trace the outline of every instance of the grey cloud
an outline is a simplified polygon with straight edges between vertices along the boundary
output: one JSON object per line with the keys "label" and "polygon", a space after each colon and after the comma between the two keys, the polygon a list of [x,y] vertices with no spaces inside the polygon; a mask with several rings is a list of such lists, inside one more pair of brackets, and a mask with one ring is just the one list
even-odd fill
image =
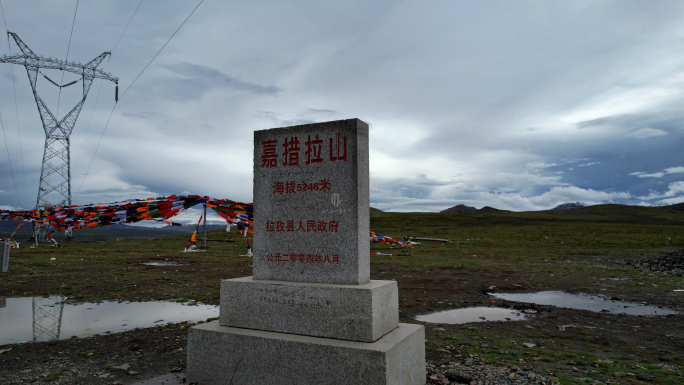
{"label": "grey cloud", "polygon": [[323,109],[309,108],[304,112],[303,111],[302,115],[332,115],[337,113],[337,111],[329,109]]}
{"label": "grey cloud", "polygon": [[156,120],[163,116],[161,115],[163,114],[153,112],[133,111],[130,111],[126,112],[122,112],[121,115],[130,118],[135,118],[149,120]]}
{"label": "grey cloud", "polygon": [[[329,120],[344,113],[372,122],[376,135],[370,149],[381,153],[385,173],[371,177],[372,200],[389,208],[437,210],[458,204],[520,209],[547,208],[562,199],[575,199],[575,190],[550,190],[555,185],[578,187],[579,198],[600,202],[604,196],[589,191],[628,191],[635,196],[647,196],[651,190],[661,194],[683,174],[664,171],[680,164],[684,137],[679,77],[684,55],[677,50],[684,13],[683,2],[527,2],[434,2],[428,7],[419,2],[364,2],[353,0],[343,3],[322,2],[305,6],[296,2],[242,3],[205,2],[138,81],[117,109],[89,174],[131,184],[116,193],[94,192],[92,199],[102,201],[135,198],[127,194],[219,191],[218,196],[250,195],[251,147],[235,145],[254,129],[287,126]],[[160,7],[144,2],[114,53],[109,70],[125,89],[187,15],[192,6],[177,0]],[[58,2],[37,0],[35,4],[14,1],[4,5],[8,23],[38,54],[64,56],[70,24],[53,22],[73,19],[73,9]],[[125,2],[81,3],[70,58],[86,60],[113,46],[137,4]],[[673,100],[641,109],[620,108],[621,113],[573,124],[562,117],[592,110],[594,98],[650,88],[667,89]],[[41,152],[43,139],[34,100],[21,67],[15,67],[16,87],[22,126],[28,125]],[[208,137],[219,138],[236,147],[216,157],[217,168],[177,159],[199,157]],[[14,119],[10,68],[3,67],[0,76],[0,111],[6,119]],[[197,169],[241,170],[229,191],[210,182],[215,176],[196,178]],[[24,146],[24,158],[31,173],[28,197],[36,191],[41,154],[28,155]],[[9,171],[0,174],[1,203],[15,205],[14,189]],[[402,163],[444,178],[445,182],[405,174]],[[74,134],[83,128],[95,99],[94,86]],[[112,104],[93,118],[103,127]],[[14,139],[8,137],[13,165],[18,156]],[[81,149],[88,162],[96,143]],[[660,178],[638,177],[666,173]],[[578,166],[596,162],[591,168]]]}
{"label": "grey cloud", "polygon": [[166,98],[170,98],[178,100],[197,100],[207,93],[216,89],[233,90],[258,95],[274,95],[280,93],[282,89],[272,85],[261,85],[256,83],[245,81],[233,76],[209,67],[192,63],[183,62],[162,66],[172,74],[170,76],[158,77],[153,81],[147,81],[145,87],[156,89],[158,93],[162,95]]}
{"label": "grey cloud", "polygon": [[649,128],[651,127],[647,127],[636,130],[628,135],[637,139],[642,139],[654,137],[664,136],[668,134],[667,132],[659,129]]}
{"label": "grey cloud", "polygon": [[244,81],[209,67],[191,63],[180,63],[173,65],[167,65],[166,67],[175,73],[186,77],[194,83],[199,83],[211,88],[231,88],[252,93],[261,94],[274,94],[283,91],[279,88],[274,86],[265,86],[254,83]]}
{"label": "grey cloud", "polygon": [[667,175],[671,174],[684,173],[684,167],[680,166],[672,167],[666,168],[662,171],[652,173],[640,172],[634,172],[628,174],[631,176],[636,176],[640,178],[661,178]]}
{"label": "grey cloud", "polygon": [[674,130],[680,129],[684,124],[684,115],[678,111],[658,111],[636,114],[613,115],[577,123],[577,127],[581,129],[595,127],[609,127],[616,128],[624,132],[629,132],[628,135],[638,139],[663,136]]}
{"label": "grey cloud", "polygon": [[660,172],[654,173],[649,174],[641,172],[636,172],[638,173],[631,173],[628,175],[638,176],[636,177],[643,178],[661,178],[666,175],[665,174],[664,172]]}
{"label": "grey cloud", "polygon": [[275,127],[286,127],[314,123],[314,121],[306,119],[283,119],[280,114],[274,112],[266,111],[256,111],[254,115],[258,118],[268,120],[272,122]]}

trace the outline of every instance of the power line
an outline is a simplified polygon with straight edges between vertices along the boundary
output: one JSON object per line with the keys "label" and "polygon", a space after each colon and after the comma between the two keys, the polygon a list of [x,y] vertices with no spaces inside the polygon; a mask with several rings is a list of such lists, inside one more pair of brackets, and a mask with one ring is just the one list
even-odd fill
{"label": "power line", "polygon": [[17,206],[21,206],[20,202],[19,201],[19,196],[14,175],[13,168],[10,155],[9,148],[6,135],[3,121],[1,112],[0,114],[0,126],[2,127],[3,135],[5,141],[6,147],[9,163],[11,173],[17,199]]}
{"label": "power line", "polygon": [[[11,71],[13,90],[14,102],[18,136],[19,144],[20,156],[22,173],[22,177],[24,184],[24,196],[28,198],[28,190],[26,182],[26,176],[23,157],[23,149],[21,137],[20,123],[19,119],[17,98],[16,95],[15,76],[14,75],[13,66],[11,66]],[[5,26],[6,32],[8,32],[8,27],[5,16],[4,9],[3,5],[1,0],[0,1],[0,11],[2,14],[3,22]],[[9,34],[7,34],[8,46],[9,52],[11,56],[11,44],[9,38]],[[10,157],[7,140],[5,135],[5,141],[8,153],[8,158]],[[3,123],[3,134],[5,134],[4,125]],[[15,191],[17,190],[15,180]],[[21,207],[21,202],[17,204]],[[11,165],[11,158],[10,160],[10,167]],[[14,174],[13,177],[14,180]],[[17,196],[18,199],[18,193]]]}
{"label": "power line", "polygon": [[[107,71],[111,58],[118,45],[131,23],[138,10],[144,0],[140,0],[140,1],[134,12],[131,16],[126,26],[121,34],[118,39],[114,47],[111,51],[111,55],[108,57],[106,65],[104,70]],[[78,148],[80,149],[85,141],[90,128],[96,107],[99,100],[99,96],[103,83],[104,82],[100,82],[91,113],[88,124],[86,128],[82,143]],[[76,164],[78,164],[78,160],[83,150],[79,150],[76,157]],[[98,145],[99,148],[99,142]]]}
{"label": "power line", "polygon": [[[0,0],[0,12],[1,10],[4,26],[5,24],[6,31],[8,31],[8,28],[7,23],[5,17],[4,8],[2,5],[2,1]],[[8,36],[8,46],[9,44],[9,34]],[[11,52],[11,47],[10,50]]]}
{"label": "power line", "polygon": [[75,195],[77,197],[80,192],[81,188],[87,176],[95,157],[108,126],[113,114],[117,104],[115,103],[110,114],[105,126],[92,157],[89,163],[83,178]]}
{"label": "power line", "polygon": [[[64,198],[59,204],[71,204],[71,196],[70,147],[70,136],[80,112],[85,102],[92,83],[96,78],[110,80],[118,85],[118,79],[97,68],[110,53],[104,52],[92,60],[85,64],[63,61],[36,55],[19,37],[16,33],[9,32],[24,55],[7,56],[0,57],[0,63],[19,64],[25,66],[41,118],[46,136],[38,197],[36,207],[43,205],[52,205],[50,196],[54,193]],[[83,96],[80,102],[62,119],[58,121],[49,109],[38,95],[36,90],[37,80],[40,68],[57,69],[81,75],[83,83]],[[51,183],[48,178],[53,175],[59,179],[57,183]]]}
{"label": "power line", "polygon": [[[154,56],[150,61],[136,77],[133,81],[120,96],[119,99],[120,101],[127,92],[140,77],[156,58],[173,38],[195,12],[203,2],[205,0],[201,0],[197,5],[175,31],[167,41]],[[113,107],[104,129],[99,141],[97,145],[83,179],[76,194],[77,196],[79,193],[83,183],[88,173],[98,149],[107,129],[112,116],[115,109],[118,103]]]}
{"label": "power line", "polygon": [[128,22],[124,30],[120,36],[111,52],[113,54],[117,47],[123,36],[127,30],[129,26],[141,5],[143,1],[144,0],[140,0],[140,1],[134,12]]}
{"label": "power line", "polygon": [[156,54],[154,56],[133,81],[126,89],[122,94],[119,99],[122,99],[123,97],[132,86],[151,64],[162,51],[171,40],[187,21],[190,18],[203,2],[205,0],[201,0],[198,4],[193,10],[186,18],[172,35]]}
{"label": "power line", "polygon": [[74,14],[72,22],[72,26],[71,28],[69,41],[66,55],[65,60],[65,62],[68,61],[68,56],[70,51],[70,47],[72,40],[75,23],[79,2],[79,0],[77,0]]}
{"label": "power line", "polygon": [[[71,30],[69,40],[65,61],[66,62],[68,61],[68,57],[73,34],[78,7],[79,3],[79,0],[77,0],[74,15],[73,17]],[[57,108],[56,112],[57,116],[58,118],[59,116],[59,110],[60,106],[61,98],[62,87],[59,87],[59,94]],[[64,71],[62,71],[62,75],[61,82],[60,84],[64,84]]]}

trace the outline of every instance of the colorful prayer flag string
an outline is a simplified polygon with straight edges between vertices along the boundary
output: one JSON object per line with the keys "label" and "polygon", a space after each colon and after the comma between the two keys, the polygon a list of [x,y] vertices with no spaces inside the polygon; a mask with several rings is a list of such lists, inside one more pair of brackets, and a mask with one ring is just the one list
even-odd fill
{"label": "colorful prayer flag string", "polygon": [[[218,199],[205,196],[190,195],[184,196],[170,195],[172,196],[143,199],[132,199],[120,202],[100,204],[62,206],[22,211],[0,210],[0,220],[21,220],[17,230],[26,222],[33,222],[38,225],[50,226],[59,231],[71,229],[76,230],[86,228],[92,228],[116,224],[133,223],[145,220],[151,220],[163,222],[170,225],[179,225],[168,220],[181,212],[199,204],[205,204],[225,220],[229,226],[235,225],[242,232],[251,234],[253,225],[253,204],[233,201],[226,199]],[[403,247],[411,246],[411,242],[402,242],[390,237],[384,236],[371,231],[370,235],[373,242],[377,242],[396,245]]]}

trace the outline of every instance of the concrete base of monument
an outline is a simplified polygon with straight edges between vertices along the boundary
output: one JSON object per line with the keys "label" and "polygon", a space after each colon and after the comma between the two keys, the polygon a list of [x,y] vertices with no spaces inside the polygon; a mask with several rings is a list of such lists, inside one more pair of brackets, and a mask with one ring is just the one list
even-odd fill
{"label": "concrete base of monument", "polygon": [[396,281],[373,280],[368,283],[359,285],[350,285],[263,280],[256,280],[251,277],[221,280],[221,301],[219,323],[223,326],[236,327],[364,342],[371,342],[375,341],[398,326],[398,290]]}
{"label": "concrete base of monument", "polygon": [[371,343],[331,339],[221,326],[217,321],[194,326],[189,330],[187,354],[187,381],[198,385],[259,384],[299,385],[304,384],[369,385],[383,384],[400,385],[425,384],[425,331],[422,325],[402,324],[375,342]]}

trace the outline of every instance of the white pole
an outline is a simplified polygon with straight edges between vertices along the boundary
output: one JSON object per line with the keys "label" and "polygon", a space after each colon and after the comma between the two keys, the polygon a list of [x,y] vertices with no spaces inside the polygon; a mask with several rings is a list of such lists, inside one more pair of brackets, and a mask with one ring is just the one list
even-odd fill
{"label": "white pole", "polygon": [[203,247],[206,248],[207,246],[207,242],[206,225],[207,207],[206,203],[205,205],[204,203],[204,207],[203,226],[203,231],[204,235],[203,240]]}

